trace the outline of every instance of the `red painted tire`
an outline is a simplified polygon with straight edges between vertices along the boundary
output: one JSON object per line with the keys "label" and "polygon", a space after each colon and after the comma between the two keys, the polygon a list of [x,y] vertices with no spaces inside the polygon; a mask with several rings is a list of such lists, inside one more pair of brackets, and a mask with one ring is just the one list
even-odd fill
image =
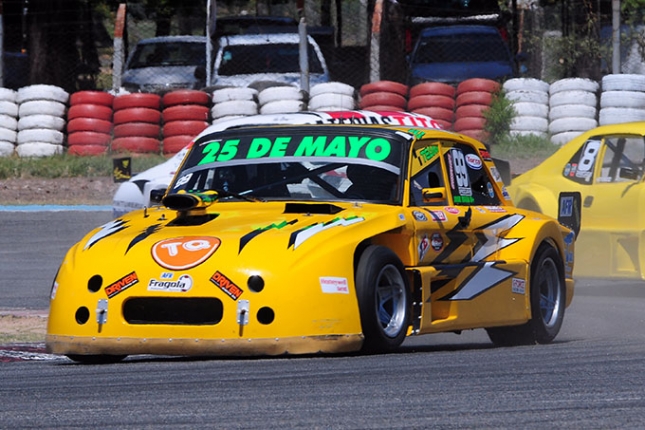
{"label": "red painted tire", "polygon": [[433,120],[444,130],[452,130],[453,128],[453,122],[451,121],[446,121],[438,119]]}
{"label": "red painted tire", "polygon": [[456,120],[454,124],[453,129],[458,132],[465,130],[483,130],[486,123],[486,119],[479,117],[464,117]]}
{"label": "red painted tire", "polygon": [[473,104],[464,105],[457,108],[455,112],[455,119],[458,119],[466,117],[484,117],[483,112],[489,109],[490,107],[489,105]]}
{"label": "red painted tire", "polygon": [[178,105],[190,105],[194,104],[204,106],[208,106],[210,99],[209,94],[203,91],[186,89],[184,90],[178,90],[167,93],[162,97],[162,106],[165,108]]}
{"label": "red painted tire", "polygon": [[161,120],[161,112],[158,110],[147,108],[128,108],[116,111],[115,110],[113,121],[115,125],[117,125],[134,122],[142,122],[154,124],[159,124]]}
{"label": "red painted tire", "polygon": [[440,107],[426,107],[420,108],[411,112],[428,116],[434,119],[449,122],[451,125],[454,120],[454,113],[452,109],[448,109]]}
{"label": "red painted tire", "polygon": [[371,105],[373,106],[368,106],[360,108],[362,109],[375,112],[379,112],[385,114],[389,112],[405,112],[405,109],[397,106],[381,105]]}
{"label": "red painted tire", "polygon": [[375,93],[370,93],[362,97],[359,103],[359,107],[363,108],[367,106],[380,105],[397,106],[395,107],[405,108],[406,104],[406,100],[405,97],[399,94],[390,92],[373,92]]}
{"label": "red painted tire", "polygon": [[67,138],[67,142],[69,146],[85,146],[89,145],[94,146],[108,146],[112,138],[110,133],[102,133],[91,131],[79,131],[68,134]]}
{"label": "red painted tire", "polygon": [[490,105],[492,101],[493,97],[492,93],[488,92],[478,91],[471,91],[473,92],[468,92],[458,95],[456,99],[456,106],[458,107],[466,105],[473,104]]}
{"label": "red painted tire", "polygon": [[85,131],[90,131],[102,133],[108,133],[108,134],[112,132],[112,122],[100,119],[83,117],[73,119],[67,123],[67,132],[70,133]]}
{"label": "red painted tire", "polygon": [[493,80],[480,78],[472,78],[461,82],[457,87],[457,90],[456,94],[459,95],[467,92],[478,91],[493,93],[498,92],[501,86],[498,82]]}
{"label": "red painted tire", "polygon": [[68,121],[78,118],[91,118],[103,120],[108,121],[112,121],[113,112],[111,108],[106,106],[94,104],[79,104],[70,107],[68,111],[67,116]]}
{"label": "red painted tire", "polygon": [[421,108],[437,107],[452,110],[454,110],[455,102],[453,98],[441,95],[421,95],[410,99],[408,102],[408,110],[413,111],[417,110]]}
{"label": "red painted tire", "polygon": [[98,91],[78,91],[80,92],[73,93],[70,97],[70,106],[81,104],[93,104],[105,106],[112,108],[113,104],[114,96],[106,92]]}
{"label": "red painted tire", "polygon": [[144,153],[160,153],[160,143],[159,139],[144,137],[121,137],[113,140],[111,146],[112,152],[121,152]]}
{"label": "red painted tire", "polygon": [[479,129],[475,129],[471,130],[463,130],[458,133],[468,136],[477,140],[481,142],[487,142],[490,136],[489,133],[483,130]]}
{"label": "red painted tire", "polygon": [[194,136],[186,135],[178,135],[164,138],[162,146],[164,154],[175,154],[180,151],[184,148],[193,140]]}
{"label": "red painted tire", "polygon": [[173,121],[208,121],[210,110],[207,106],[193,105],[177,105],[164,109],[162,112],[162,118],[165,123]]}
{"label": "red painted tire", "polygon": [[425,82],[414,86],[410,89],[409,96],[410,99],[417,96],[426,95],[440,95],[449,97],[454,98],[456,91],[455,87],[448,84],[437,82]]}
{"label": "red painted tire", "polygon": [[108,146],[100,145],[79,145],[75,146],[70,146],[66,152],[71,155],[82,156],[89,156],[102,155],[107,154]]}
{"label": "red painted tire", "polygon": [[117,111],[125,109],[138,108],[146,108],[159,110],[161,107],[161,96],[156,94],[146,93],[134,93],[130,94],[125,94],[114,98],[113,105],[113,109]]}
{"label": "red painted tire", "polygon": [[158,139],[160,135],[161,128],[159,124],[155,124],[142,122],[132,122],[130,123],[126,123],[115,126],[113,133],[115,138],[126,137],[146,137]]}
{"label": "red painted tire", "polygon": [[360,93],[361,97],[372,93],[383,92],[389,92],[397,94],[403,97],[407,97],[408,93],[408,86],[394,81],[383,80],[379,81],[370,83],[363,85],[360,89]]}
{"label": "red painted tire", "polygon": [[187,135],[196,136],[209,126],[208,122],[202,121],[173,121],[168,123],[163,126],[163,134],[164,138],[169,137],[180,135]]}

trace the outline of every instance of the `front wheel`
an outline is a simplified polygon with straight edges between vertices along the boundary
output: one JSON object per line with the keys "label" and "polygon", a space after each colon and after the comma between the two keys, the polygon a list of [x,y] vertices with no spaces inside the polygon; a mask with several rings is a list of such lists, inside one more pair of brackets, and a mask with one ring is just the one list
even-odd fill
{"label": "front wheel", "polygon": [[389,249],[379,246],[369,246],[361,256],[358,265],[356,275],[356,288],[364,340],[363,350],[368,352],[389,351],[399,347],[406,335],[409,324],[410,306],[410,295],[408,282],[403,265],[397,256]]}
{"label": "front wheel", "polygon": [[563,321],[565,309],[565,286],[563,264],[558,252],[550,245],[544,243],[538,248],[531,266],[530,298],[532,317],[526,324],[518,326],[492,328],[486,329],[491,340],[495,345],[502,346],[522,345],[539,343],[544,344],[549,343],[556,337],[560,330]]}

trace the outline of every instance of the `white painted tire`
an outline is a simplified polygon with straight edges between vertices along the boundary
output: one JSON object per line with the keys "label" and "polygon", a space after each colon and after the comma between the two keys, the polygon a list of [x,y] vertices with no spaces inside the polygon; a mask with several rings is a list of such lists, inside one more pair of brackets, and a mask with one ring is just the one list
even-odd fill
{"label": "white painted tire", "polygon": [[10,101],[0,101],[0,114],[2,114],[14,117],[14,118],[18,116],[19,111],[17,103]]}
{"label": "white painted tire", "polygon": [[564,118],[575,117],[580,117],[585,118],[596,119],[597,113],[597,109],[592,106],[581,105],[575,104],[569,105],[562,105],[551,108],[549,112],[549,118],[551,121]]}
{"label": "white painted tire", "polygon": [[11,130],[7,128],[0,127],[0,141],[10,142],[15,143],[17,140],[17,132],[13,130]]}
{"label": "white painted tire", "polygon": [[15,103],[16,101],[17,96],[17,92],[15,90],[7,88],[0,88],[0,101],[7,101]]}
{"label": "white painted tire", "polygon": [[291,86],[277,86],[275,87],[270,87],[265,89],[258,94],[258,102],[261,107],[268,103],[280,101],[299,101],[303,100],[303,92],[299,88]]}
{"label": "white painted tire", "polygon": [[596,119],[573,117],[568,117],[555,120],[550,123],[548,128],[549,132],[553,135],[565,132],[572,131],[587,131],[598,126]]}
{"label": "white painted tire", "polygon": [[254,115],[258,113],[257,103],[253,101],[248,101],[237,100],[233,101],[229,101],[216,104],[211,108],[211,115],[213,119],[220,118],[224,116],[235,115],[243,115],[245,116]]}
{"label": "white painted tire", "polygon": [[609,75],[605,75],[602,79],[601,83],[603,91],[645,91],[645,75],[627,74],[613,74]]}
{"label": "white painted tire", "polygon": [[14,131],[18,129],[18,121],[16,117],[3,114],[0,114],[0,127],[12,130],[14,130]]}
{"label": "white painted tire", "polygon": [[584,78],[566,78],[555,82],[550,85],[549,90],[550,95],[552,95],[559,92],[576,90],[583,91],[592,92],[594,93],[598,91],[600,86],[597,82],[590,79]]}
{"label": "white painted tire", "polygon": [[267,103],[260,107],[260,113],[263,114],[288,113],[294,112],[298,112],[306,110],[306,105],[304,102],[297,100],[281,100]]}
{"label": "white painted tire", "polygon": [[0,141],[0,157],[7,157],[12,156],[15,150],[15,146],[12,142]]}
{"label": "white painted tire", "polygon": [[504,91],[527,91],[548,92],[550,86],[547,82],[533,78],[513,78],[515,79],[510,79],[504,82],[503,87]]}
{"label": "white painted tire", "polygon": [[599,113],[599,124],[602,125],[615,124],[639,121],[645,121],[645,109],[623,108],[602,108]]}
{"label": "white painted tire", "polygon": [[66,122],[64,118],[58,116],[46,115],[29,115],[19,119],[17,123],[17,129],[20,130],[34,129],[39,128],[50,129],[59,131],[63,131],[66,125]]}
{"label": "white painted tire", "polygon": [[340,82],[328,82],[315,85],[311,88],[309,94],[310,98],[313,98],[322,94],[328,93],[341,94],[353,97],[354,99],[355,91],[354,87],[347,84]]}
{"label": "white painted tire", "polygon": [[509,133],[512,136],[535,136],[543,138],[547,138],[548,134],[547,133],[543,131],[531,130],[510,130]]}
{"label": "white painted tire", "polygon": [[17,144],[20,145],[33,142],[50,143],[48,144],[62,145],[64,141],[64,135],[62,132],[55,130],[41,128],[39,129],[32,129],[22,130],[17,133]]}
{"label": "white painted tire", "polygon": [[23,117],[31,115],[36,115],[40,114],[61,117],[65,116],[66,107],[63,103],[54,101],[44,100],[37,100],[35,101],[28,101],[20,104],[18,110],[18,116]]}
{"label": "white painted tire", "polygon": [[645,108],[645,92],[631,91],[606,91],[601,93],[600,100],[600,108],[615,107],[640,108]]}
{"label": "white painted tire", "polygon": [[518,102],[513,104],[517,116],[529,116],[547,118],[549,111],[548,107],[546,104],[526,102]]}
{"label": "white painted tire", "polygon": [[309,101],[308,106],[309,110],[320,110],[320,108],[332,106],[341,108],[342,109],[355,109],[356,103],[353,96],[339,93],[323,93],[312,97]]}
{"label": "white painted tire", "polygon": [[516,131],[529,131],[547,132],[549,124],[547,119],[543,117],[531,116],[518,116],[513,119],[510,125],[510,129]]}
{"label": "white painted tire", "polygon": [[69,98],[69,94],[63,89],[57,86],[51,85],[35,84],[37,85],[32,85],[18,89],[16,101],[19,104],[29,101],[38,100],[46,100],[55,101],[63,104],[68,102]]}
{"label": "white painted tire", "polygon": [[63,147],[64,146],[41,142],[32,142],[17,146],[15,150],[17,155],[21,157],[44,157],[56,155],[63,153]]}
{"label": "white painted tire", "polygon": [[556,93],[550,97],[549,102],[550,107],[552,108],[557,106],[573,104],[578,104],[595,107],[597,106],[597,98],[595,94],[587,91],[572,90],[570,91],[563,91]]}
{"label": "white painted tire", "polygon": [[555,145],[561,146],[567,143],[580,135],[584,133],[584,131],[570,131],[556,134],[551,136],[550,141]]}
{"label": "white painted tire", "polygon": [[214,104],[216,104],[228,101],[257,101],[258,91],[252,88],[244,87],[232,87],[230,88],[225,88],[213,91],[211,99]]}
{"label": "white painted tire", "polygon": [[541,104],[548,105],[549,99],[549,94],[545,91],[519,90],[512,90],[505,93],[506,99],[516,102],[521,102],[536,103]]}

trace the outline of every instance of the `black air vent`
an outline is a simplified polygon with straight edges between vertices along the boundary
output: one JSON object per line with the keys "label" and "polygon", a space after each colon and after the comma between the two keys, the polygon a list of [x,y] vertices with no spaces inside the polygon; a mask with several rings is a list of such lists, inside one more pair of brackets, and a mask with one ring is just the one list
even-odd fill
{"label": "black air vent", "polygon": [[285,209],[284,213],[316,214],[335,214],[345,209],[338,206],[332,204],[326,203],[315,204],[301,203],[287,203]]}
{"label": "black air vent", "polygon": [[132,298],[125,302],[123,308],[123,315],[126,321],[130,324],[188,325],[215,325],[221,321],[223,314],[223,306],[221,300],[214,298]]}
{"label": "black air vent", "polygon": [[167,226],[195,226],[204,224],[218,217],[220,214],[207,214],[193,215],[185,213],[180,213],[180,215],[176,218],[167,224]]}

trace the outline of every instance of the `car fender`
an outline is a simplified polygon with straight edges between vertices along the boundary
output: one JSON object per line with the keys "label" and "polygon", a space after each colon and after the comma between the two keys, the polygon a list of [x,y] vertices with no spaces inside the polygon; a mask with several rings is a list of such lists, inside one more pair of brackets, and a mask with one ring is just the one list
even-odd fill
{"label": "car fender", "polygon": [[518,186],[511,185],[508,190],[516,207],[542,213],[557,219],[558,211],[557,213],[558,205],[557,197],[550,189],[538,184],[529,183]]}

